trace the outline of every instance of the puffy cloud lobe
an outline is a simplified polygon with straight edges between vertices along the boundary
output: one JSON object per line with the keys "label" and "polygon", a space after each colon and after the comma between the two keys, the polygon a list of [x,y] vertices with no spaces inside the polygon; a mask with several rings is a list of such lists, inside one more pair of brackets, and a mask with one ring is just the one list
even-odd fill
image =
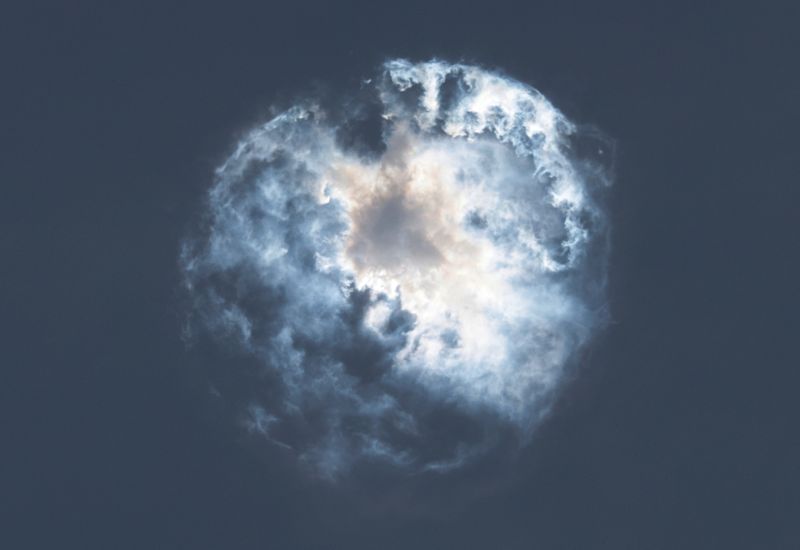
{"label": "puffy cloud lobe", "polygon": [[471,66],[434,61],[423,63],[387,61],[377,78],[367,81],[364,102],[378,107],[383,137],[367,151],[354,146],[353,106],[334,113],[309,102],[291,108],[248,134],[218,171],[208,201],[207,226],[186,241],[181,261],[193,307],[189,325],[194,334],[231,344],[259,362],[258,374],[242,371],[256,389],[243,411],[247,428],[287,448],[324,475],[335,476],[361,461],[381,462],[412,470],[448,470],[485,451],[501,431],[525,437],[545,412],[569,363],[603,323],[607,224],[599,198],[608,183],[607,171],[596,160],[607,144],[580,131],[534,89],[508,77]]}

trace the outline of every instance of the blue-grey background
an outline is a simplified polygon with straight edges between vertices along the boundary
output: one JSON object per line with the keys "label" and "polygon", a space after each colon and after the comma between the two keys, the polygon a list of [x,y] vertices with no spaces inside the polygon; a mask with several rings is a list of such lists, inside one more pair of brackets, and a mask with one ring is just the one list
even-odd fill
{"label": "blue-grey background", "polygon": [[[0,11],[0,520],[0,546],[5,548],[134,549],[365,548],[586,549],[800,549],[800,449],[798,393],[798,163],[800,11],[793,3],[408,2],[94,3],[77,1],[4,3]],[[515,77],[535,85],[573,120],[597,125],[617,140],[616,183],[610,198],[613,233],[610,295],[613,324],[599,340],[533,444],[512,466],[484,464],[479,472],[448,477],[408,490],[344,482],[336,488],[312,482],[266,449],[254,448],[210,402],[201,367],[181,341],[177,254],[180,240],[198,214],[213,171],[242,132],[265,116],[270,106],[319,85],[339,90],[351,86],[391,55],[425,60],[433,55],[502,67]]]}

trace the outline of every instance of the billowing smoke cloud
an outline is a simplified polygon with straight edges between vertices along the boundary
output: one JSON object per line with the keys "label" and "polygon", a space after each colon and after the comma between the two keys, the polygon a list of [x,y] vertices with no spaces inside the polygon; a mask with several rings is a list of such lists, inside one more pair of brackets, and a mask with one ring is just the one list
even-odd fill
{"label": "billowing smoke cloud", "polygon": [[181,260],[192,308],[189,325],[191,334],[251,358],[251,364],[229,374],[247,381],[248,397],[240,405],[245,424],[253,432],[289,450],[324,475],[334,476],[363,461],[385,463],[409,470],[448,470],[487,450],[503,432],[524,440],[547,410],[569,366],[603,322],[608,227],[600,200],[609,178],[602,161],[607,143],[573,125],[539,92],[504,75],[459,63],[388,61],[344,108],[323,108],[320,101],[303,101],[249,133],[217,172],[203,229],[186,241]]}

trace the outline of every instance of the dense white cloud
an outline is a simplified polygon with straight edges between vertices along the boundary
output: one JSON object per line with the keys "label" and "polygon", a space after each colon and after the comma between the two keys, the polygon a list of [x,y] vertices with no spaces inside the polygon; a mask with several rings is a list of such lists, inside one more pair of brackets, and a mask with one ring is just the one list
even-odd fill
{"label": "dense white cloud", "polygon": [[334,114],[311,101],[296,105],[248,134],[218,171],[209,196],[206,227],[186,241],[181,261],[193,307],[190,324],[193,334],[228,342],[260,362],[262,376],[254,376],[252,402],[241,404],[248,428],[291,450],[325,475],[335,475],[367,459],[416,470],[446,470],[485,450],[500,428],[525,437],[544,413],[569,363],[603,323],[607,224],[598,198],[608,183],[606,171],[593,159],[603,154],[604,142],[589,138],[534,89],[503,75],[465,64],[387,62],[377,77],[367,82],[362,102],[378,106],[381,137],[365,149],[346,145],[362,137],[346,121],[358,111],[351,105]]}

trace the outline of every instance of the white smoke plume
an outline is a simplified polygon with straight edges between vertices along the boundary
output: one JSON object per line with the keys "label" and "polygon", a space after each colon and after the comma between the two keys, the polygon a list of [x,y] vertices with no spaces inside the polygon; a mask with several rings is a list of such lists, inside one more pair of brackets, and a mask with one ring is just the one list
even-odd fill
{"label": "white smoke plume", "polygon": [[[571,363],[604,322],[608,226],[601,200],[610,178],[600,159],[609,154],[607,141],[572,124],[538,91],[505,75],[460,63],[388,61],[345,108],[323,108],[320,101],[303,101],[248,134],[217,172],[202,229],[187,239],[180,259],[192,308],[188,325],[194,338],[206,338],[253,359],[256,366],[226,373],[247,381],[247,398],[238,397],[248,429],[291,451],[323,475],[336,476],[363,462],[378,462],[413,471],[453,469],[489,448],[499,432],[513,433],[523,442],[548,408]],[[380,130],[369,134],[368,123]]]}

